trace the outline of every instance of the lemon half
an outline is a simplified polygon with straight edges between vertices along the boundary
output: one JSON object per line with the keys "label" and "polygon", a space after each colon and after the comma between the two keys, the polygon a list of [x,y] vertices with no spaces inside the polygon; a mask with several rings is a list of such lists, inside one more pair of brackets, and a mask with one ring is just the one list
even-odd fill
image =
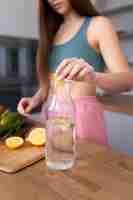
{"label": "lemon half", "polygon": [[27,138],[26,137],[26,141],[30,142],[31,144],[37,146],[41,146],[45,144],[46,142],[46,132],[44,128],[33,128],[30,132]]}
{"label": "lemon half", "polygon": [[5,141],[6,146],[10,149],[16,149],[20,147],[24,144],[24,139],[20,137],[14,136],[7,138]]}

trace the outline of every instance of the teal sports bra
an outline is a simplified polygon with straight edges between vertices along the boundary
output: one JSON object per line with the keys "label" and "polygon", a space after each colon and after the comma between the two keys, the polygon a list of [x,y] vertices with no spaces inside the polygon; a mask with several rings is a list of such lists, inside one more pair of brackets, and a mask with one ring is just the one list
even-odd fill
{"label": "teal sports bra", "polygon": [[48,63],[50,72],[53,73],[55,72],[58,66],[64,59],[74,57],[83,59],[95,68],[93,69],[98,72],[103,72],[105,67],[105,63],[101,54],[96,52],[90,45],[88,42],[86,35],[88,27],[92,18],[92,17],[87,16],[84,21],[80,28],[80,30],[75,34],[73,38],[63,44],[52,45],[49,57],[48,58]]}

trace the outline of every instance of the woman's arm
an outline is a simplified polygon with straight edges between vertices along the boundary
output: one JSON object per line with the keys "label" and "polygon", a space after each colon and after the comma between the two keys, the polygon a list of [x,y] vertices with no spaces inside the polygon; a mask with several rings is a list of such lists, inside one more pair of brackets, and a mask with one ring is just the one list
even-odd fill
{"label": "woman's arm", "polygon": [[32,96],[32,98],[34,101],[39,103],[39,104],[43,103],[46,97],[47,96],[43,95],[43,91],[41,87],[40,89],[38,89],[36,93]]}
{"label": "woman's arm", "polygon": [[133,90],[133,73],[131,72],[118,72],[116,73],[96,73],[96,82],[98,86],[99,87],[101,88],[108,93],[114,93],[130,91],[132,88]]}
{"label": "woman's arm", "polygon": [[133,87],[133,73],[130,71],[127,60],[124,55],[120,47],[119,40],[117,35],[112,26],[112,25],[108,19],[104,17],[96,17],[93,23],[93,27],[95,30],[96,37],[98,42],[98,46],[101,53],[104,59],[104,60],[109,72],[105,73],[96,73],[96,82],[99,87],[110,93],[128,91],[126,90],[131,90]]}

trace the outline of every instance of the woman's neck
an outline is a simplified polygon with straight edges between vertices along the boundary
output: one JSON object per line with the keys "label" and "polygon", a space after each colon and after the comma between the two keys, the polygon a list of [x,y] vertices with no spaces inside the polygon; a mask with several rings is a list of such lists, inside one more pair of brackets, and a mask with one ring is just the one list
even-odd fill
{"label": "woman's neck", "polygon": [[63,25],[68,26],[70,25],[68,24],[74,24],[74,23],[78,21],[76,20],[79,20],[83,18],[83,17],[79,15],[74,11],[73,10],[71,11],[65,15],[63,16],[64,20]]}

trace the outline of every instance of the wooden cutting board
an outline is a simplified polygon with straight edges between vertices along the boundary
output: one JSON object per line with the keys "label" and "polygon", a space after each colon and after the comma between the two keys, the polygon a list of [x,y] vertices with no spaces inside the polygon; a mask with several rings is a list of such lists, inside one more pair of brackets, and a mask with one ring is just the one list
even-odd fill
{"label": "wooden cutting board", "polygon": [[[8,149],[4,143],[0,141],[0,171],[2,171],[8,173],[14,173],[26,167],[31,165],[36,162],[42,159],[44,159],[44,154],[45,146],[41,147],[36,147],[25,142],[23,146],[21,148],[14,150],[12,150]],[[31,128],[36,127],[41,127],[41,125],[38,120],[37,122],[38,116],[38,114],[35,119],[35,117],[31,115],[29,115],[25,117],[25,119],[28,123],[30,126],[29,130],[27,130],[27,135],[31,129]]]}
{"label": "wooden cutting board", "polygon": [[4,144],[0,143],[0,170],[4,172],[10,173],[14,173],[36,162],[43,158],[44,158],[44,147],[36,147],[29,144],[26,144],[22,147],[18,149],[14,150],[9,150]]}

